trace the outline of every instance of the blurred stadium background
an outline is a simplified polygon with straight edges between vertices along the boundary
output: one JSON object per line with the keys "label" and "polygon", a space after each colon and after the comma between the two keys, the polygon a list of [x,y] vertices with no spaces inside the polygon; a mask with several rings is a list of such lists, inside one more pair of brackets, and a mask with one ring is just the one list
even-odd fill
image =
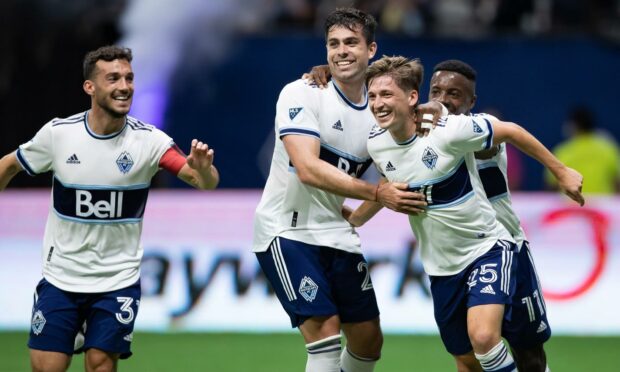
{"label": "blurred stadium background", "polygon": [[[186,151],[192,138],[201,138],[216,150],[216,162],[222,178],[220,191],[196,194],[162,173],[153,186],[174,188],[153,191],[147,209],[144,230],[143,301],[137,323],[135,355],[120,368],[138,371],[200,370],[219,371],[286,371],[303,370],[304,354],[300,337],[288,328],[286,318],[262,278],[250,249],[253,212],[268,170],[273,142],[273,119],[277,97],[283,85],[325,60],[322,20],[336,6],[354,5],[375,15],[380,23],[378,54],[400,54],[421,59],[427,69],[426,84],[434,64],[445,59],[462,59],[478,70],[476,111],[493,112],[500,117],[521,124],[551,148],[566,140],[566,119],[572,107],[588,107],[594,114],[598,131],[613,139],[620,139],[616,92],[620,83],[620,0],[379,0],[375,1],[301,0],[3,0],[0,4],[0,155],[13,151],[53,117],[64,117],[85,110],[90,103],[82,90],[81,61],[87,51],[106,44],[119,43],[133,48],[136,86],[132,115],[163,128]],[[530,238],[547,298],[547,305],[555,334],[548,346],[551,369],[559,371],[617,371],[620,364],[620,319],[617,314],[620,277],[620,198],[616,195],[590,196],[585,208],[576,210],[563,197],[546,192],[541,166],[517,153],[511,153],[510,180],[517,209]],[[371,262],[387,337],[378,371],[450,371],[453,365],[436,335],[426,281],[416,257],[415,243],[402,216],[384,212],[360,233]],[[21,172],[0,199],[0,371],[28,370],[27,337],[32,291],[40,276],[40,245],[49,198],[50,175],[31,178]],[[71,370],[82,370],[79,358]]]}

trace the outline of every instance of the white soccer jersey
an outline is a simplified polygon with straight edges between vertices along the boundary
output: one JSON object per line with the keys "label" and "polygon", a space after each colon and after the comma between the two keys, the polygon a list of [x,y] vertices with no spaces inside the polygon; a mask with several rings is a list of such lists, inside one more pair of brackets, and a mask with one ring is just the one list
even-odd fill
{"label": "white soccer jersey", "polygon": [[[496,218],[508,231],[516,241],[520,249],[523,242],[526,238],[518,217],[512,207],[510,191],[508,187],[507,176],[507,153],[505,144],[500,144],[498,153],[491,158],[482,160],[476,159],[478,171],[487,197],[496,212]],[[489,119],[495,117],[485,114],[476,114],[475,117],[485,117]]]}
{"label": "white soccer jersey", "polygon": [[330,82],[325,90],[307,85],[301,79],[284,86],[277,103],[275,124],[276,142],[269,175],[262,197],[255,214],[253,252],[266,251],[270,243],[277,236],[310,244],[330,247],[356,253],[361,251],[359,235],[341,215],[341,209],[345,198],[304,184],[299,179],[286,151],[281,138],[287,135],[302,135],[314,137],[320,140],[320,158],[354,177],[360,177],[371,163],[366,146],[366,140],[374,122],[374,118],[367,107],[367,96],[364,104],[360,106],[353,104],[342,94],[334,83]]}
{"label": "white soccer jersey", "polygon": [[45,231],[43,247],[43,275],[52,284],[66,291],[92,293],[111,291],[133,285],[139,278],[139,267],[143,251],[139,241],[142,227],[142,221],[151,179],[159,169],[160,158],[172,145],[172,139],[156,128],[129,117],[121,131],[110,135],[101,136],[92,132],[88,126],[87,119],[88,111],[63,119],[54,119],[43,126],[31,141],[20,146],[17,152],[17,158],[24,169],[31,175],[52,170],[54,174],[51,204]]}
{"label": "white soccer jersey", "polygon": [[397,143],[388,131],[375,127],[368,140],[369,152],[379,170],[388,180],[408,183],[410,190],[426,193],[428,205],[425,213],[409,216],[411,227],[420,244],[422,262],[428,275],[446,276],[458,273],[474,260],[489,250],[498,239],[514,241],[504,227],[496,221],[494,211],[486,197],[477,171],[473,152],[491,147],[492,141],[492,126],[488,120],[461,115],[450,115],[440,120],[437,127],[426,137],[414,137],[402,143]]}

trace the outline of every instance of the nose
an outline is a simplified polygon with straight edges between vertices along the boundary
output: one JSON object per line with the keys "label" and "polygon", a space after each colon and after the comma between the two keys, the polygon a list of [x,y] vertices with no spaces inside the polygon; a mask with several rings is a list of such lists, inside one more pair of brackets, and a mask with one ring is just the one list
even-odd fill
{"label": "nose", "polygon": [[129,90],[131,83],[126,79],[125,78],[121,78],[118,82],[118,89],[121,90]]}
{"label": "nose", "polygon": [[348,48],[346,44],[345,43],[341,43],[338,48],[338,54],[342,55],[346,55],[348,52]]}
{"label": "nose", "polygon": [[374,112],[378,111],[383,105],[382,101],[379,97],[375,97],[371,99],[370,100],[370,105]]}

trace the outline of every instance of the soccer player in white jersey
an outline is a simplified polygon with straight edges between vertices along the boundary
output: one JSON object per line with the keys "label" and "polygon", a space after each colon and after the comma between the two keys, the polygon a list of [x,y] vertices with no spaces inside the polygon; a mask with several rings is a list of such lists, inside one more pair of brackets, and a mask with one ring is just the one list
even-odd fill
{"label": "soccer player in white jersey", "polygon": [[[505,144],[499,144],[488,150],[475,153],[478,171],[487,197],[496,212],[497,219],[510,233],[517,243],[519,249],[516,258],[518,263],[517,270],[516,290],[513,298],[511,319],[504,324],[502,334],[509,342],[516,365],[520,371],[542,372],[548,369],[543,344],[551,337],[551,329],[548,322],[542,290],[539,283],[527,240],[518,217],[512,207],[510,193],[507,180],[507,155]],[[447,60],[437,64],[434,68],[430,84],[429,100],[441,102],[451,114],[458,114],[470,115],[476,101],[475,85],[477,73],[469,64],[458,60]],[[467,365],[477,365],[473,352],[465,357],[469,359]]]}
{"label": "soccer player in white jersey", "polygon": [[[383,339],[379,321],[379,312],[366,261],[361,253],[359,236],[342,215],[344,197],[379,201],[393,209],[411,213],[419,212],[425,204],[422,194],[405,192],[406,184],[385,184],[380,187],[358,179],[371,163],[366,146],[366,140],[375,120],[367,107],[365,73],[369,59],[373,57],[377,47],[373,37],[376,23],[372,17],[356,9],[338,9],[327,17],[325,26],[327,57],[333,78],[327,89],[322,90],[306,84],[300,79],[285,86],[280,95],[276,109],[276,143],[269,176],[255,218],[253,251],[294,327],[298,327],[305,340],[307,352],[306,371],[372,371],[380,355]],[[341,329],[347,338],[346,349],[341,351]]]}
{"label": "soccer player in white jersey", "polygon": [[[515,289],[516,264],[513,257],[517,250],[515,241],[506,228],[497,221],[492,207],[486,197],[478,173],[473,153],[507,141],[539,161],[553,173],[564,191],[582,206],[584,201],[580,191],[582,183],[581,175],[558,161],[540,142],[518,125],[500,121],[494,118],[450,115],[443,118],[437,127],[426,137],[417,136],[418,127],[411,109],[418,103],[418,88],[421,81],[423,69],[419,62],[402,57],[385,57],[369,66],[367,75],[370,105],[378,124],[369,137],[368,150],[379,171],[390,181],[407,182],[411,190],[420,190],[426,195],[428,204],[425,212],[409,216],[412,229],[420,243],[423,264],[430,277],[436,321],[446,349],[458,359],[473,350],[484,371],[515,371],[517,366],[501,340],[502,321],[510,316],[510,306]],[[349,222],[359,227],[380,209],[379,203],[365,202],[349,216]]]}
{"label": "soccer player in white jersey", "polygon": [[64,119],[56,118],[45,124],[31,140],[0,160],[0,190],[4,189],[12,178],[22,170],[33,176],[50,170],[54,173],[52,196],[43,245],[43,277],[35,291],[29,344],[32,369],[38,371],[65,371],[69,366],[74,349],[74,340],[84,323],[85,370],[116,371],[119,358],[129,358],[132,334],[140,300],[140,263],[143,251],[139,241],[143,215],[151,179],[162,167],[197,189],[213,189],[219,181],[219,174],[213,164],[214,151],[205,144],[193,139],[189,156],[185,158],[169,136],[156,128],[128,115],[134,90],[134,74],[131,67],[132,54],[130,49],[114,46],[107,46],[88,53],[84,60],[84,90],[91,98],[91,109]]}

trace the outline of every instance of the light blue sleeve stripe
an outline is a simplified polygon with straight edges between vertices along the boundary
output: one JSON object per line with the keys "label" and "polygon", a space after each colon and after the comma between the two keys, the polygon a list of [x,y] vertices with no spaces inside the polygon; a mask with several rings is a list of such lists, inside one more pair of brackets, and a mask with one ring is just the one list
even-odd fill
{"label": "light blue sleeve stripe", "polygon": [[81,189],[96,190],[134,190],[145,189],[150,187],[150,183],[146,183],[131,185],[89,185],[75,184],[65,183],[61,181],[58,177],[54,176],[55,179],[65,187]]}

